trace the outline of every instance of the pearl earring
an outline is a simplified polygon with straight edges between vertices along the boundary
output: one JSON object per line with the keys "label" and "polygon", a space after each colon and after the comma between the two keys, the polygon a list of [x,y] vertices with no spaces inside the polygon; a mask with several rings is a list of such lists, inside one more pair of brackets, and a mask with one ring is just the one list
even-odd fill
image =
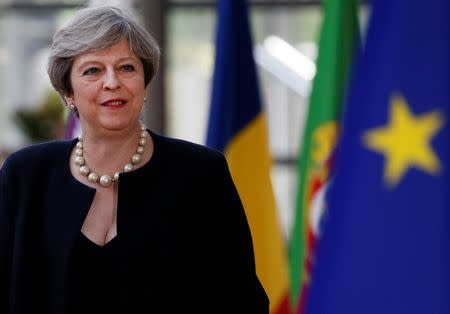
{"label": "pearl earring", "polygon": [[69,110],[74,111],[76,110],[76,108],[74,104],[72,102],[69,106]]}

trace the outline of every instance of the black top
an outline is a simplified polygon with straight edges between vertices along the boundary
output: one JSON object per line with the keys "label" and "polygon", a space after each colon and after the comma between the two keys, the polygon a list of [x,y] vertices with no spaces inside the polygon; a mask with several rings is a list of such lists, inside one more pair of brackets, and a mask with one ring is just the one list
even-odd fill
{"label": "black top", "polygon": [[120,301],[121,295],[117,292],[119,291],[118,270],[120,270],[117,264],[120,251],[116,248],[117,236],[103,246],[100,246],[93,242],[80,232],[75,241],[70,261],[69,272],[69,291],[68,306],[71,314],[103,314],[116,313],[120,307]]}
{"label": "black top", "polygon": [[[243,207],[230,175],[226,160],[221,153],[196,144],[161,136],[151,132],[154,143],[154,152],[151,160],[135,171],[121,174],[118,185],[117,220],[117,241],[113,243],[119,253],[115,260],[115,291],[120,297],[120,306],[109,314],[149,313],[268,313],[268,299],[256,275],[251,235]],[[97,191],[77,181],[70,172],[69,159],[76,140],[47,143],[31,146],[12,154],[5,162],[0,172],[0,314],[64,314],[69,313],[70,297],[70,259],[82,226]]]}

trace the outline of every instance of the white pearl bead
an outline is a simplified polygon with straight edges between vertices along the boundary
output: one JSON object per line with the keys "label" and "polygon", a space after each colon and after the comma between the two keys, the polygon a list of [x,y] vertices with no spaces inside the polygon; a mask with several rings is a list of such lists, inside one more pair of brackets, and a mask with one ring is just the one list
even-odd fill
{"label": "white pearl bead", "polygon": [[110,176],[106,175],[102,175],[99,182],[100,182],[100,185],[104,187],[108,187],[112,184],[112,180]]}
{"label": "white pearl bead", "polygon": [[133,170],[133,165],[132,165],[129,163],[128,163],[124,166],[124,170],[125,172],[129,172]]}
{"label": "white pearl bead", "polygon": [[138,146],[136,150],[137,153],[142,154],[143,154],[144,150],[144,147],[142,146]]}
{"label": "white pearl bead", "polygon": [[86,176],[87,175],[89,174],[90,170],[87,166],[81,166],[79,170],[81,174]]}
{"label": "white pearl bead", "polygon": [[[83,140],[81,135],[80,135],[76,144],[75,151],[74,163],[79,166],[79,171],[82,175],[87,176],[89,181],[94,183],[98,183],[104,187],[108,187],[119,180],[120,172],[116,172],[112,177],[108,175],[99,175],[89,169],[86,164],[86,161],[83,156]],[[124,172],[129,172],[134,169],[134,165],[142,161],[142,155],[145,151],[145,147],[149,134],[146,126],[141,123],[140,130],[139,139],[139,143],[134,154],[133,154],[131,158],[131,162],[126,164],[123,168]]]}
{"label": "white pearl bead", "polygon": [[94,183],[97,182],[99,176],[94,172],[92,172],[88,175],[88,179],[89,181]]}
{"label": "white pearl bead", "polygon": [[139,154],[134,154],[131,159],[134,164],[139,163],[141,160],[141,155]]}
{"label": "white pearl bead", "polygon": [[81,166],[84,165],[85,162],[84,157],[80,156],[76,156],[74,159],[74,161],[77,166]]}

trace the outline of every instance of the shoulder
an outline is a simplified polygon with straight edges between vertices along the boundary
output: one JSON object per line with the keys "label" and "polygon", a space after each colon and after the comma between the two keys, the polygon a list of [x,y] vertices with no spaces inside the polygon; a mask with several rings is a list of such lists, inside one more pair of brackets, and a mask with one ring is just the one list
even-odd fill
{"label": "shoulder", "polygon": [[205,146],[184,140],[156,134],[152,132],[152,137],[155,143],[155,150],[161,150],[157,153],[163,154],[164,159],[167,160],[172,161],[174,165],[178,164],[184,167],[202,167],[200,168],[217,167],[222,168],[227,166],[226,159],[222,152]]}
{"label": "shoulder", "polygon": [[31,170],[35,171],[41,168],[51,165],[56,165],[66,160],[65,155],[69,156],[74,140],[67,140],[63,141],[56,141],[34,144],[20,149],[10,155],[5,161],[2,168],[2,172],[13,172],[20,171],[26,172]]}

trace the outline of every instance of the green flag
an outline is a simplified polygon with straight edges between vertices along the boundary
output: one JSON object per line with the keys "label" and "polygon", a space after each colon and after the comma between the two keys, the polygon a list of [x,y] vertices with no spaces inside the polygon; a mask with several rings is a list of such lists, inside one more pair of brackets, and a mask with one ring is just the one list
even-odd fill
{"label": "green flag", "polygon": [[308,289],[316,239],[318,235],[318,224],[323,208],[323,195],[326,188],[330,170],[331,160],[335,147],[338,131],[338,124],[346,95],[349,75],[354,56],[355,48],[359,47],[359,36],[357,14],[357,0],[324,0],[324,17],[320,36],[316,75],[314,79],[309,105],[309,110],[300,151],[298,166],[299,170],[295,221],[290,243],[289,261],[291,281],[292,305],[297,313],[301,313]]}

